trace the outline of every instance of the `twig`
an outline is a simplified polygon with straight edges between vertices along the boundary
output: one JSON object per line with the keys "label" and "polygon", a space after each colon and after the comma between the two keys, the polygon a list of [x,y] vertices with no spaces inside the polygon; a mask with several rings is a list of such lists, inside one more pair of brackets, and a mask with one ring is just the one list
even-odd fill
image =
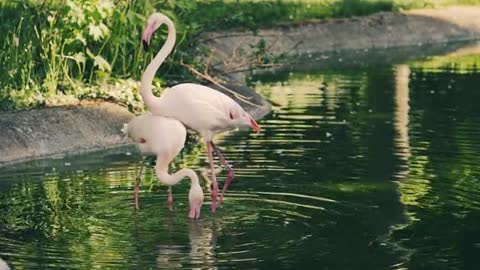
{"label": "twig", "polygon": [[[228,73],[235,73],[248,71],[253,68],[245,65],[241,66],[239,66],[234,69],[230,69]],[[279,63],[272,63],[270,64],[262,64],[255,66],[252,67],[254,68],[270,68],[283,66],[283,64]]]}

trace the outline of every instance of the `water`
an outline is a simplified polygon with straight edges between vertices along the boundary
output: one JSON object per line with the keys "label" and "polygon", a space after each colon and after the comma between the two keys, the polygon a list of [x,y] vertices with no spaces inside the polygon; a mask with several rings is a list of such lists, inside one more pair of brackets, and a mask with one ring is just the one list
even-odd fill
{"label": "water", "polygon": [[[255,77],[256,88],[274,104],[274,111],[261,122],[264,131],[259,135],[244,131],[227,134],[219,142],[226,156],[232,161],[237,173],[223,207],[214,215],[210,213],[208,196],[199,221],[189,221],[187,197],[189,184],[185,181],[173,189],[175,200],[174,211],[168,211],[166,188],[158,184],[150,165],[144,177],[140,199],[140,211],[133,210],[132,192],[140,158],[131,148],[57,160],[40,161],[4,168],[0,172],[0,256],[16,269],[88,269],[97,268],[138,269],[210,268],[283,269],[476,269],[480,245],[480,187],[479,174],[480,112],[478,108],[480,73],[476,68],[480,56],[469,53],[392,65],[279,72],[273,75]],[[173,170],[187,165],[205,177],[208,167],[204,149],[192,140],[186,150],[172,165]],[[210,194],[206,183],[202,180],[205,192]],[[223,171],[219,178],[222,182],[226,175]]]}

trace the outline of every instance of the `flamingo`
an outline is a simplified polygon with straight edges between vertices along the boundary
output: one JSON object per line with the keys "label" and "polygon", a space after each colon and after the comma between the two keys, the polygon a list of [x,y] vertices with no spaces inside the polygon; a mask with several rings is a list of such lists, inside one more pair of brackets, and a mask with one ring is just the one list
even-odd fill
{"label": "flamingo", "polygon": [[[204,196],[203,191],[199,183],[199,179],[196,173],[192,170],[188,168],[184,168],[171,175],[168,172],[168,165],[183,148],[186,140],[186,130],[183,124],[177,120],[160,116],[153,115],[149,112],[142,115],[137,116],[128,123],[124,129],[128,136],[136,142],[139,149],[143,154],[153,154],[157,156],[155,171],[161,183],[169,186],[168,195],[168,203],[170,207],[173,203],[173,198],[171,190],[171,186],[176,184],[186,177],[190,178],[191,184],[189,195],[189,200],[190,208],[189,217],[195,219],[199,218]],[[145,161],[143,161],[136,181],[134,193],[135,206],[138,210],[138,196],[140,179]]]}
{"label": "flamingo", "polygon": [[146,28],[143,34],[143,43],[145,48],[149,47],[151,38],[154,33],[161,25],[166,24],[168,28],[168,35],[165,43],[148,66],[142,76],[140,93],[145,103],[152,114],[173,118],[178,120],[190,128],[198,132],[204,139],[206,144],[209,162],[212,173],[212,212],[216,212],[218,193],[218,186],[214,170],[213,157],[213,151],[215,151],[225,168],[229,171],[220,199],[222,200],[230,184],[234,177],[234,171],[218,147],[214,144],[213,139],[216,134],[233,129],[250,126],[257,132],[261,131],[260,127],[257,123],[241,106],[228,96],[211,88],[202,85],[190,83],[182,83],[165,90],[159,98],[152,93],[152,82],[156,72],[174,47],[176,38],[176,31],[173,22],[166,16],[160,13],[154,13],[148,19]]}

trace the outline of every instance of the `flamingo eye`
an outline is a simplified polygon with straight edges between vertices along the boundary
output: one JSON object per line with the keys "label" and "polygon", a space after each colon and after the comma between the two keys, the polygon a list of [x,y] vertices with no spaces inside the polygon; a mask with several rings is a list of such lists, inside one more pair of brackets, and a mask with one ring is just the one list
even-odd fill
{"label": "flamingo eye", "polygon": [[234,118],[231,112],[229,114],[230,119],[233,120]]}

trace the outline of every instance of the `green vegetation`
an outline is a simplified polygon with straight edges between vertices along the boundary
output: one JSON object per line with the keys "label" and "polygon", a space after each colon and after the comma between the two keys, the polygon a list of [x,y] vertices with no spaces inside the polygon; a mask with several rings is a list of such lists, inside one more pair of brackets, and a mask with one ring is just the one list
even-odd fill
{"label": "green vegetation", "polygon": [[449,71],[457,73],[477,73],[480,65],[480,55],[472,52],[471,54],[452,55],[431,57],[426,61],[414,61],[409,65],[413,68],[424,70],[428,70],[430,72],[442,72]]}
{"label": "green vegetation", "polygon": [[243,28],[255,30],[261,27],[323,18],[365,15],[380,11],[387,11],[423,7],[434,7],[455,4],[478,4],[480,0],[446,0],[442,1],[426,0],[419,1],[407,0],[282,0],[257,1],[253,0],[204,0],[200,1],[182,0],[171,1],[83,0],[38,0],[14,1],[0,0],[0,29],[3,34],[0,38],[0,88],[0,110],[13,110],[37,106],[69,103],[84,98],[97,98],[108,99],[128,104],[132,110],[142,110],[142,104],[138,96],[139,80],[142,70],[163,42],[166,30],[154,40],[152,52],[145,53],[141,47],[140,37],[146,17],[155,10],[159,10],[175,20],[178,33],[177,47],[174,54],[161,69],[162,80],[156,80],[156,89],[160,90],[160,85],[195,79],[193,74],[178,63],[183,62],[202,69],[202,65],[195,62],[194,55],[199,53],[198,36],[207,31]]}

